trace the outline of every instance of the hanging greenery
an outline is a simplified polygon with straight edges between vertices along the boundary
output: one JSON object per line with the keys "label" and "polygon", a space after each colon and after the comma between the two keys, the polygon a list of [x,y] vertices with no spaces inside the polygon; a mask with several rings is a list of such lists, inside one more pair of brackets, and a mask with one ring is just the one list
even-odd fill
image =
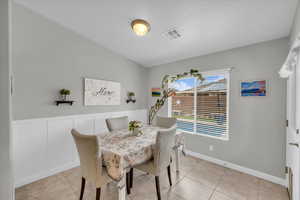
{"label": "hanging greenery", "polygon": [[156,101],[155,105],[152,106],[149,111],[148,119],[148,123],[151,125],[157,113],[163,106],[168,98],[175,95],[175,89],[171,88],[168,87],[169,84],[174,82],[183,78],[192,77],[194,77],[201,81],[205,80],[204,79],[202,75],[197,71],[199,70],[191,69],[190,72],[183,72],[185,73],[174,75],[176,76],[165,75],[162,81],[161,90],[162,97]]}

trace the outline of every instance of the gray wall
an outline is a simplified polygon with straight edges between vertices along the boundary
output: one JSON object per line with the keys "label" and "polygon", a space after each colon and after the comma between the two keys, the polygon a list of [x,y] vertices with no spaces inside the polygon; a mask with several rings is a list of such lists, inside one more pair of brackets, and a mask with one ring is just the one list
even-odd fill
{"label": "gray wall", "polygon": [[[279,78],[278,71],[282,65],[287,55],[288,49],[288,39],[286,38],[250,46],[235,49],[213,54],[188,59],[151,68],[149,78],[149,88],[154,87],[159,87],[162,77],[166,74],[177,74],[188,70],[194,68],[204,71],[233,67],[235,69],[231,72],[230,87],[230,108],[229,112],[230,128],[229,126],[230,137],[229,141],[223,141],[202,136],[186,134],[187,148],[193,151],[226,161],[230,162],[275,176],[284,178],[286,133],[285,129],[286,109],[286,81]],[[265,79],[270,81],[270,94],[266,97],[240,97],[239,92],[239,84],[240,80],[258,79]],[[167,115],[167,106],[166,104],[160,114]],[[209,151],[209,145],[214,145],[214,151]],[[155,98],[149,97],[149,102],[154,103]]]}
{"label": "gray wall", "polygon": [[[93,113],[126,110],[141,109],[147,107],[147,94],[145,86],[147,82],[146,69],[133,62],[113,53],[65,28],[42,17],[16,4],[13,4],[12,11],[12,35],[13,39],[12,50],[14,82],[14,86],[15,92],[13,98],[13,117],[15,120],[76,114]],[[95,106],[87,107],[83,106],[83,77],[117,81],[121,83],[122,89],[122,102],[120,106]],[[75,105],[71,107],[66,105],[58,107],[53,104],[58,94],[60,88],[67,88],[72,90],[72,96],[76,101]],[[137,103],[133,104],[126,104],[125,100],[127,91],[132,91],[136,93],[137,97]]]}
{"label": "gray wall", "polygon": [[300,4],[298,1],[298,4],[297,11],[295,15],[294,22],[291,32],[290,41],[290,43],[292,43],[300,32]]}
{"label": "gray wall", "polygon": [[0,113],[1,111],[0,118],[0,200],[9,200],[13,198],[12,172],[11,157],[11,150],[12,146],[10,137],[10,93],[9,95],[10,87],[10,79],[9,81],[10,74],[9,51],[9,0],[1,0],[0,3],[0,66]]}

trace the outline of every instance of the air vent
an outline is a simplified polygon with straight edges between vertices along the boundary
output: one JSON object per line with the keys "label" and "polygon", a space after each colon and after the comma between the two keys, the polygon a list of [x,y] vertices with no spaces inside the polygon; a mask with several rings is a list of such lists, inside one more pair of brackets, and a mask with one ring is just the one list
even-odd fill
{"label": "air vent", "polygon": [[178,39],[182,37],[182,35],[178,29],[173,28],[169,30],[163,34],[164,36],[171,40]]}

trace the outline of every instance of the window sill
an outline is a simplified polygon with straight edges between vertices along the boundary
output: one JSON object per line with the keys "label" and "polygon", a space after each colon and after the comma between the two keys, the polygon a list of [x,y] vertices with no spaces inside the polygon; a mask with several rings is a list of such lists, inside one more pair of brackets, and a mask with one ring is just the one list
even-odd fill
{"label": "window sill", "polygon": [[181,131],[180,132],[192,135],[201,136],[210,138],[215,139],[226,141],[229,141],[229,137],[228,133],[226,136],[221,137],[208,135],[204,134],[191,132],[182,130],[181,129],[177,129],[177,131]]}

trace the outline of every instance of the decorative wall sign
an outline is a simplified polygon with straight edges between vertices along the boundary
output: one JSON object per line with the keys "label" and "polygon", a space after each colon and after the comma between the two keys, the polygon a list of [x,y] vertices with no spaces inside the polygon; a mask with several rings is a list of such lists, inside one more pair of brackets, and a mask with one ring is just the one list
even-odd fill
{"label": "decorative wall sign", "polygon": [[159,88],[153,88],[151,89],[152,97],[160,97],[161,95],[161,89]]}
{"label": "decorative wall sign", "polygon": [[121,87],[120,83],[111,81],[101,80],[91,79],[85,78],[85,92],[84,90],[85,96],[85,104],[86,106],[93,105],[120,105],[120,99],[121,101],[120,93]]}
{"label": "decorative wall sign", "polygon": [[267,90],[266,92],[267,82],[266,80],[255,80],[253,81],[241,81],[241,95],[242,97],[249,96],[266,96]]}

